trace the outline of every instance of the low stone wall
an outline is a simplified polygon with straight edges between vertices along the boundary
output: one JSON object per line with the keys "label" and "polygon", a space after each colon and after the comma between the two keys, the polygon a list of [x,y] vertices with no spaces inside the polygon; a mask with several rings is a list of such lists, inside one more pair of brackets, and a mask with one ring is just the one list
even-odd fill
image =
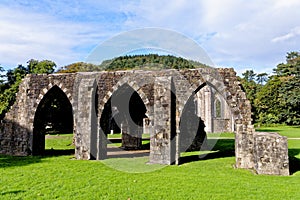
{"label": "low stone wall", "polygon": [[289,175],[289,164],[288,151],[287,138],[276,133],[270,132],[255,132],[253,136],[254,140],[254,147],[253,151],[254,161],[254,168],[257,174],[280,175],[285,175],[285,176]]}

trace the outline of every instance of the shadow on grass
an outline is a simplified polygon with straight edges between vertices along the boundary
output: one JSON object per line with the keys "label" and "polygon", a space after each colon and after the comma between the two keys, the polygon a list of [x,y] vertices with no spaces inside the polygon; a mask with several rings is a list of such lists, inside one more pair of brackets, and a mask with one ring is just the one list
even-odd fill
{"label": "shadow on grass", "polygon": [[280,132],[280,130],[274,129],[266,129],[262,128],[260,129],[256,129],[257,132]]}
{"label": "shadow on grass", "polygon": [[27,192],[24,190],[14,190],[12,191],[2,192],[0,193],[2,196],[7,195],[11,195],[12,194],[16,195],[17,194]]}
{"label": "shadow on grass", "polygon": [[43,155],[39,156],[16,156],[0,155],[0,168],[15,167],[22,166],[26,166],[26,165],[38,163],[43,162],[43,158],[51,157],[55,156],[74,155],[75,150],[73,149],[69,149],[63,150],[65,149],[59,150],[51,149],[47,150],[49,149],[45,150]]}
{"label": "shadow on grass", "polygon": [[[203,160],[217,159],[218,158],[231,157],[235,155],[235,143],[234,139],[217,139],[219,140],[213,139],[209,139],[207,140],[208,144],[208,149],[211,149],[211,151],[215,151],[210,153],[198,155],[193,155],[180,157],[180,164],[184,164],[186,163],[198,161]],[[212,149],[210,146],[210,144],[215,144]]]}
{"label": "shadow on grass", "polygon": [[291,175],[299,171],[300,171],[300,159],[294,156],[296,156],[300,154],[300,149],[290,149],[288,150],[289,152],[289,170]]}
{"label": "shadow on grass", "polygon": [[30,165],[28,164],[33,164],[42,162],[42,158],[44,157],[38,156],[11,156],[1,155],[0,158],[0,168],[16,167]]}
{"label": "shadow on grass", "polygon": [[[122,142],[122,139],[118,138],[113,138],[108,140],[108,145],[119,146],[117,147],[122,148],[121,146]],[[150,150],[150,139],[148,138],[144,139],[144,137],[142,140],[144,144],[142,144],[142,146],[138,149],[141,150]],[[137,150],[134,148],[132,149],[130,148],[125,149],[129,151],[133,150],[131,151]],[[113,144],[117,144],[118,145],[113,145]]]}
{"label": "shadow on grass", "polygon": [[75,153],[75,149],[46,149],[43,156],[49,157],[50,156],[57,156],[70,155],[74,155]]}

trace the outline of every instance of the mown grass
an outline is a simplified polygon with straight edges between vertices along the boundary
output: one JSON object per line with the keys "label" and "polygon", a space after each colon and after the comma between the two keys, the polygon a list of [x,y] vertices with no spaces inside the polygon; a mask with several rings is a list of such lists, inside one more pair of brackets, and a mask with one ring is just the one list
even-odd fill
{"label": "mown grass", "polygon": [[[114,133],[116,134],[108,134],[107,137],[109,139],[117,139],[122,138],[122,135],[118,133]],[[145,133],[147,134],[142,134],[142,138],[150,138],[150,134],[149,134]]]}
{"label": "mown grass", "polygon": [[47,150],[52,149],[63,150],[70,149],[74,149],[73,140],[73,135],[72,133],[70,134],[62,134],[50,135],[46,135],[45,145],[45,149]]}
{"label": "mown grass", "polygon": [[[198,157],[200,152],[187,152],[183,154],[181,159],[182,163],[178,166],[172,166],[154,165],[146,164],[147,158],[143,157],[139,158],[128,158],[124,159],[118,158],[101,161],[91,161],[75,160],[72,155],[33,157],[22,157],[0,156],[0,199],[129,199],[242,199],[300,199],[300,193],[299,189],[300,181],[300,165],[295,167],[296,171],[290,177],[256,175],[248,170],[236,169],[233,166],[235,162],[234,153],[234,139],[220,139],[222,140],[209,139],[210,144],[216,143],[211,151],[201,152],[202,157]],[[292,142],[289,141],[289,148],[293,151],[293,155],[299,158],[300,146],[300,140],[291,140]],[[132,172],[145,172],[143,173],[128,173],[121,170],[116,170],[115,165],[120,165],[125,168],[140,169]]]}
{"label": "mown grass", "polygon": [[[279,125],[275,126],[263,126],[255,128],[256,131],[261,132],[276,132],[283,136],[285,136],[289,138],[300,138],[300,126],[292,126]],[[209,133],[207,134],[208,138],[234,138],[234,133],[230,132],[225,132],[223,133]]]}
{"label": "mown grass", "polygon": [[281,135],[285,136],[289,138],[300,138],[300,126],[290,126],[278,125],[280,126],[276,126],[262,127],[264,126],[257,128],[256,127],[256,131],[263,132],[276,132],[280,134]]}
{"label": "mown grass", "polygon": [[207,133],[207,137],[210,138],[234,138],[234,133],[232,132],[225,132],[223,133]]}

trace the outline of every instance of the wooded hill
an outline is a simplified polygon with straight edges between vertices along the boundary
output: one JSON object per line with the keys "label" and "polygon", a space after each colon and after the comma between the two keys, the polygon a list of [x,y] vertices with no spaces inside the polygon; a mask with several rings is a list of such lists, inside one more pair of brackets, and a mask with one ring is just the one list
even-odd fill
{"label": "wooded hill", "polygon": [[187,69],[209,67],[199,62],[186,60],[186,59],[169,55],[164,55],[150,54],[148,55],[130,55],[122,56],[109,60],[103,61],[100,65],[96,65],[88,63],[80,62],[71,64],[63,67],[58,70],[57,73],[68,73],[81,72],[102,71],[124,70],[135,69],[148,69],[152,70],[159,69]]}

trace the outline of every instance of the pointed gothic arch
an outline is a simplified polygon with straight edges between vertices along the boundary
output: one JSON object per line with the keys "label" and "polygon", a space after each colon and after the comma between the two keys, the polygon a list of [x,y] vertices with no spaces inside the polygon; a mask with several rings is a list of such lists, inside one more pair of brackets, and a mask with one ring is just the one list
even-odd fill
{"label": "pointed gothic arch", "polygon": [[100,118],[100,125],[101,129],[105,135],[109,134],[111,131],[116,132],[122,132],[122,146],[125,148],[130,148],[137,149],[141,148],[142,142],[141,138],[143,133],[143,119],[147,118],[146,114],[147,110],[144,102],[138,93],[132,87],[125,83],[117,88],[111,95],[105,104]]}
{"label": "pointed gothic arch", "polygon": [[34,117],[33,127],[32,142],[32,151],[31,149],[33,155],[43,155],[45,150],[45,134],[50,132],[48,131],[53,131],[61,133],[73,133],[73,115],[72,106],[66,94],[55,84],[51,89],[48,90],[39,103],[35,112]]}

